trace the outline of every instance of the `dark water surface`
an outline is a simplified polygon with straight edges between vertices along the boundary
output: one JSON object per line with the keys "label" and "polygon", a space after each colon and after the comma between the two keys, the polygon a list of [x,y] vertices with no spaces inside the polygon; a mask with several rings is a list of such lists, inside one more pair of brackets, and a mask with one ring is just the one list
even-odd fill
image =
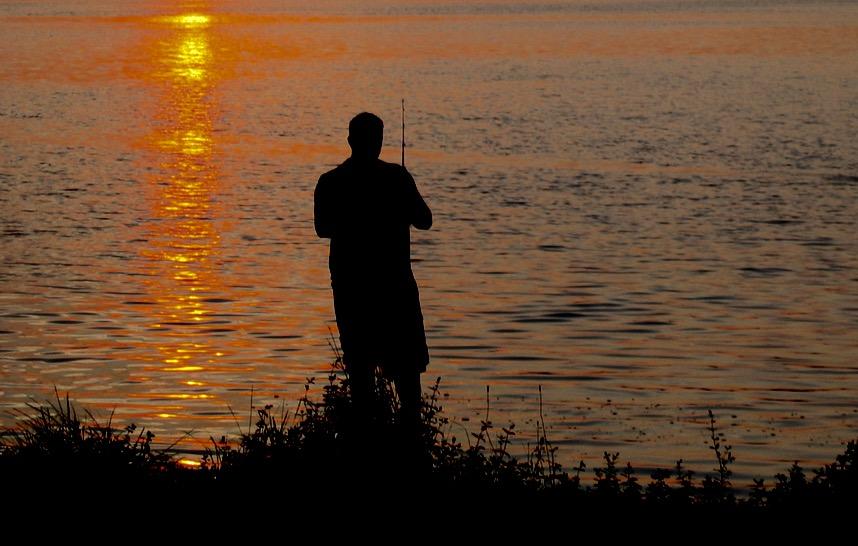
{"label": "dark water surface", "polygon": [[239,433],[229,407],[246,423],[252,386],[255,404],[281,399],[293,406],[308,376],[324,380],[332,355],[327,340],[334,319],[327,270],[327,242],[314,238],[311,195],[318,175],[348,155],[344,132],[352,114],[372,110],[388,121],[386,160],[398,161],[400,97],[408,105],[408,165],[436,216],[432,232],[413,232],[414,268],[421,290],[432,359],[425,383],[441,375],[449,415],[474,430],[485,411],[485,387],[490,386],[491,418],[498,426],[514,420],[523,438],[533,434],[542,384],[545,416],[564,463],[595,462],[608,449],[640,465],[670,465],[681,456],[697,471],[710,470],[706,410],[712,408],[737,457],[738,483],[783,470],[791,461],[828,462],[858,430],[858,16],[856,4],[831,2],[597,2],[540,3],[322,2],[88,2],[0,3],[0,404],[2,424],[14,422],[8,411],[53,394],[54,386],[90,408],[151,427],[165,443],[193,429],[183,447],[202,450],[211,435]]}

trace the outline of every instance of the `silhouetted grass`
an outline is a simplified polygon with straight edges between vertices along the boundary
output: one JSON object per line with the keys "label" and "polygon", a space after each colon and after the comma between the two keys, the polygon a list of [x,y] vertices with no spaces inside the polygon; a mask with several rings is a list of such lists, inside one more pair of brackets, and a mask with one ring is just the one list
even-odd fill
{"label": "silhouetted grass", "polygon": [[717,509],[755,513],[856,506],[858,498],[858,443],[852,440],[834,462],[813,471],[812,478],[796,463],[784,474],[776,474],[770,488],[763,479],[755,479],[746,497],[735,494],[730,467],[735,461],[731,446],[723,444],[711,410],[709,430],[715,462],[714,472],[696,482],[695,473],[685,468],[681,459],[671,467],[653,470],[645,487],[630,463],[621,468],[618,453],[604,452],[603,464],[593,469],[593,484],[584,484],[584,462],[567,472],[556,460],[556,450],[548,437],[540,409],[536,440],[527,445],[527,455],[517,458],[509,452],[516,433],[514,425],[497,429],[491,420],[488,388],[485,414],[478,431],[466,432],[463,440],[450,433],[450,422],[441,409],[439,380],[432,385],[422,404],[422,422],[417,439],[408,436],[398,420],[398,400],[388,380],[376,378],[376,406],[367,422],[356,422],[351,409],[348,381],[337,361],[322,390],[321,401],[310,398],[310,378],[295,409],[267,405],[255,411],[255,425],[241,434],[237,443],[213,439],[197,470],[184,468],[165,450],[152,449],[153,434],[133,425],[116,429],[111,419],[102,425],[87,411],[81,418],[67,397],[42,405],[31,404],[19,425],[4,434],[0,447],[0,478],[9,491],[13,488],[114,486],[120,483],[125,490],[163,493],[179,491],[224,497],[276,493],[280,498],[329,497],[370,488],[374,491],[394,491],[424,498],[541,500],[552,505],[592,509],[703,510]]}

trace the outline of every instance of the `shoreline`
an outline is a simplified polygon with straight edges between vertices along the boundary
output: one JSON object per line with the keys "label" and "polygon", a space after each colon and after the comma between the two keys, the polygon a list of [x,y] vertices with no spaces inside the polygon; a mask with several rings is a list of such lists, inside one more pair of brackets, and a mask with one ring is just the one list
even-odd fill
{"label": "shoreline", "polygon": [[558,447],[553,445],[540,424],[538,440],[523,457],[512,455],[510,448],[516,426],[497,427],[487,420],[480,421],[479,432],[469,431],[467,448],[457,437],[442,430],[450,421],[443,415],[437,382],[423,402],[416,445],[398,421],[398,407],[391,385],[380,377],[376,381],[377,403],[368,423],[356,423],[352,416],[348,380],[331,373],[320,402],[305,396],[296,412],[277,415],[270,403],[257,411],[255,429],[242,434],[237,442],[213,438],[211,447],[197,452],[199,461],[181,457],[183,450],[155,448],[154,434],[132,424],[117,429],[111,419],[100,425],[88,410],[79,411],[66,396],[46,405],[29,405],[30,412],[20,412],[25,421],[0,435],[0,476],[12,489],[40,484],[76,486],[119,479],[147,488],[154,486],[192,494],[210,490],[263,492],[271,483],[300,483],[304,486],[346,491],[356,485],[402,488],[412,493],[438,491],[463,494],[524,496],[573,505],[596,502],[599,506],[653,509],[705,507],[743,511],[829,506],[858,501],[858,439],[851,440],[833,462],[814,469],[796,464],[773,477],[755,477],[750,485],[739,481],[730,468],[737,458],[710,410],[709,432],[714,469],[690,469],[681,458],[665,468],[641,469],[619,460],[620,452],[605,452],[601,463],[564,469],[557,461]]}

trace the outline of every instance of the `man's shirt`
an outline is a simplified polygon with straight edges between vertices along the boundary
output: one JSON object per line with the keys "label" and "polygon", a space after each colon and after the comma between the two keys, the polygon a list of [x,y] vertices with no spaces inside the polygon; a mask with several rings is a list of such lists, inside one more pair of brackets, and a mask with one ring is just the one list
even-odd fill
{"label": "man's shirt", "polygon": [[404,167],[379,160],[360,162],[350,158],[336,168],[322,175],[316,187],[314,199],[315,228],[319,236],[331,239],[329,262],[332,282],[335,286],[368,287],[382,287],[388,283],[397,283],[412,279],[410,263],[410,225],[428,230],[432,222],[431,212],[420,194],[412,177]]}

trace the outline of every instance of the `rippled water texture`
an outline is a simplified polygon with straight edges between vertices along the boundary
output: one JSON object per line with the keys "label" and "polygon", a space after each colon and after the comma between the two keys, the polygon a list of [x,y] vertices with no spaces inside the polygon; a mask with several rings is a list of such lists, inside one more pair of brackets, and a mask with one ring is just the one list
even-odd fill
{"label": "rippled water texture", "polygon": [[698,471],[710,470],[705,411],[711,407],[737,456],[738,481],[783,470],[791,461],[828,462],[858,430],[858,239],[858,7],[850,3],[730,2],[599,2],[558,4],[371,2],[357,8],[334,2],[149,2],[3,3],[0,7],[0,391],[1,423],[14,422],[10,411],[60,390],[93,409],[151,427],[165,443],[192,429],[183,447],[202,450],[211,435],[239,433],[230,406],[246,424],[250,401],[295,403],[306,377],[325,378],[332,355],[327,334],[334,324],[327,268],[327,242],[314,238],[311,195],[318,175],[347,156],[346,124],[360,110],[376,111],[388,122],[386,159],[398,162],[400,97],[407,99],[408,165],[436,216],[433,230],[413,234],[414,270],[420,284],[432,359],[426,383],[441,375],[448,413],[472,429],[484,413],[487,384],[494,423],[516,422],[523,437],[533,434],[542,384],[545,416],[563,461],[595,463],[606,449],[642,465],[670,465],[681,455]]}

